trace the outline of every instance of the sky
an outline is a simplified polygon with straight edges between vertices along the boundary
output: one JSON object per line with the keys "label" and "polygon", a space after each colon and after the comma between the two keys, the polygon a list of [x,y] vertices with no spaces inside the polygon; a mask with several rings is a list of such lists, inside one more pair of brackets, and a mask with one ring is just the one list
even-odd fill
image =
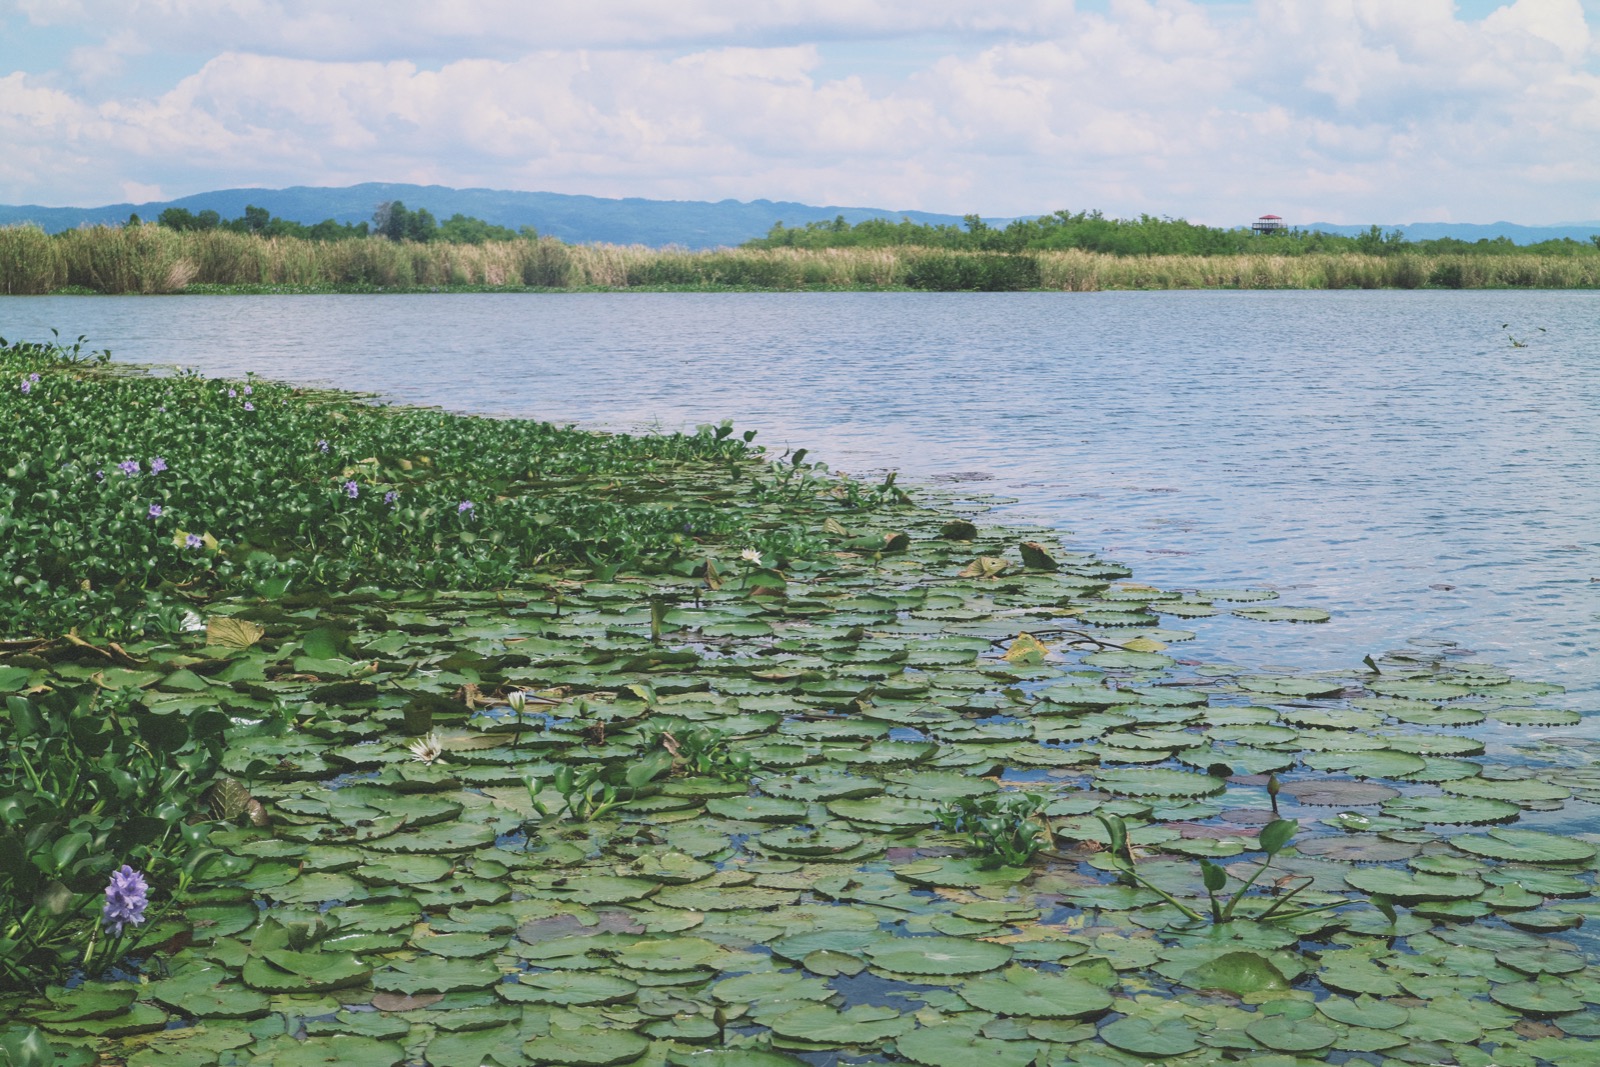
{"label": "sky", "polygon": [[1232,227],[1273,212],[1293,223],[1517,222],[1532,225],[1600,220],[1600,0],[727,0],[219,0],[0,0],[0,203],[81,206],[166,199],[220,188],[400,182],[680,200],[760,199],[1007,217],[1094,208],[1122,218],[1146,213]]}

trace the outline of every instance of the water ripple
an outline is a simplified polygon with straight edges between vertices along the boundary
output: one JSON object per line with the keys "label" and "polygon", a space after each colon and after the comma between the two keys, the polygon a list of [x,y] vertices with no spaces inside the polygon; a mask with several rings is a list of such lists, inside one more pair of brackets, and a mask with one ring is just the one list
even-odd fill
{"label": "water ripple", "polygon": [[[8,298],[3,307],[6,337],[85,333],[123,358],[336,384],[415,403],[624,429],[674,429],[729,417],[774,448],[801,447],[852,473],[897,468],[914,478],[990,476],[951,485],[1013,497],[1006,518],[1055,525],[1070,543],[1120,556],[1142,579],[1163,585],[1267,585],[1287,600],[1335,612],[1326,626],[1265,626],[1234,618],[1205,621],[1203,643],[1237,662],[1341,668],[1412,638],[1457,642],[1519,673],[1567,685],[1569,707],[1592,710],[1600,676],[1600,295],[1581,292],[1159,292],[1084,294],[608,294],[354,297]],[[1512,349],[1503,322],[1531,344]]]}

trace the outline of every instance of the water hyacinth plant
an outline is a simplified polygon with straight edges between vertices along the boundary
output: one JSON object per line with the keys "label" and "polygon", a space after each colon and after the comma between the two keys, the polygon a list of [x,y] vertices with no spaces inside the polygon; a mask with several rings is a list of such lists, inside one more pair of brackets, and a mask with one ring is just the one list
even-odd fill
{"label": "water hyacinth plant", "polygon": [[935,811],[940,827],[949,833],[959,833],[966,836],[986,867],[1024,867],[1052,844],[1052,837],[1042,813],[1047,801],[1044,796],[1027,793],[1005,793],[976,797],[963,797]]}
{"label": "water hyacinth plant", "polygon": [[[372,581],[417,586],[444,580],[470,588],[505,586],[543,565],[577,559],[602,568],[640,559],[660,568],[691,558],[694,542],[680,533],[686,520],[710,537],[726,531],[729,516],[689,496],[672,503],[630,503],[598,493],[540,491],[549,485],[603,484],[616,471],[668,470],[687,461],[746,461],[751,454],[744,440],[709,433],[636,438],[593,435],[542,424],[416,413],[397,420],[382,408],[260,381],[246,387],[253,402],[239,403],[240,388],[185,375],[162,378],[103,374],[77,349],[22,342],[0,347],[0,368],[21,378],[42,374],[57,402],[40,406],[17,392],[0,396],[0,452],[9,467],[0,493],[9,516],[0,564],[17,579],[0,590],[0,632],[12,634],[71,629],[117,637],[173,628],[179,611],[172,591],[341,588]],[[175,514],[218,546],[204,558],[182,552],[160,521]],[[132,498],[133,485],[157,476],[158,500]],[[499,460],[504,455],[524,456],[522,467],[507,469]],[[319,486],[341,485],[336,504]],[[131,454],[154,455],[147,466]]]}
{"label": "water hyacinth plant", "polygon": [[[1230,897],[1218,896],[1228,884],[1228,874],[1222,867],[1202,856],[1199,860],[1203,885],[1208,897],[1210,921],[1216,924],[1232,923],[1239,905],[1269,868],[1273,859],[1289,845],[1299,827],[1298,821],[1275,818],[1260,829],[1258,837],[1259,845],[1266,858],[1239,886]],[[1117,815],[1099,814],[1098,818],[1110,838],[1109,854],[1117,869],[1130,880],[1156,893],[1187,918],[1196,922],[1204,921],[1201,913],[1161,888],[1138,870],[1125,822]],[[1284,892],[1276,893],[1263,909],[1252,912],[1250,917],[1257,922],[1294,919],[1341,905],[1344,901],[1307,908],[1283,909],[1299,894],[1310,887],[1313,880],[1306,878]]]}
{"label": "water hyacinth plant", "polygon": [[[1314,674],[1207,667],[1163,654],[1214,616],[1311,627],[1327,613],[1275,604],[1269,590],[1158,590],[1114,562],[903,501],[789,458],[772,465],[727,426],[680,438],[627,439],[395,409],[279,386],[107,374],[42,360],[30,415],[17,392],[0,390],[6,444],[0,522],[29,548],[26,595],[0,589],[14,628],[0,635],[0,962],[0,1017],[39,1027],[85,1062],[222,1066],[251,1063],[795,1064],[797,1057],[947,1064],[1302,1062],[1368,1056],[1545,1065],[1585,1062],[1600,967],[1570,930],[1593,912],[1596,843],[1514,824],[1522,814],[1600,798],[1589,742],[1561,739],[1514,770],[1477,761],[1487,729],[1575,722],[1535,699],[1551,690],[1434,648],[1375,654],[1367,668]],[[72,536],[75,524],[117,520],[116,538]],[[138,456],[142,474],[122,478],[115,463]],[[1281,781],[1264,796],[1243,774]],[[1126,832],[1120,851],[1098,814]]]}
{"label": "water hyacinth plant", "polygon": [[[200,799],[220,761],[227,717],[214,708],[186,716],[152,711],[136,688],[113,691],[57,680],[46,693],[7,696],[0,720],[0,747],[6,757],[0,776],[0,988],[29,988],[64,977],[74,966],[96,974],[131,948],[126,929],[145,923],[151,883],[181,893],[219,853],[206,843],[213,824]],[[0,686],[16,669],[0,667]]]}
{"label": "water hyacinth plant", "polygon": [[105,890],[105,901],[102,914],[103,924],[112,935],[120,937],[126,926],[136,926],[145,922],[145,910],[149,905],[148,886],[142,874],[125,864],[113,874]]}

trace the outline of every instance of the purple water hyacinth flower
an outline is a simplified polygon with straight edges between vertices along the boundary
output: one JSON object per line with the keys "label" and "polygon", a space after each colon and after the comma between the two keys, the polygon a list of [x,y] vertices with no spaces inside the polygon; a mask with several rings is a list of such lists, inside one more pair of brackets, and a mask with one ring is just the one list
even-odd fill
{"label": "purple water hyacinth flower", "polygon": [[353,499],[359,497],[359,486],[356,481],[351,480],[344,483],[344,489],[347,495]]}
{"label": "purple water hyacinth flower", "polygon": [[237,397],[237,391],[231,388],[227,391],[227,395],[229,398],[233,398]]}
{"label": "purple water hyacinth flower", "polygon": [[253,412],[255,409],[253,403],[246,401],[243,405],[243,409],[248,412]]}
{"label": "purple water hyacinth flower", "polygon": [[192,549],[201,548],[204,543],[203,539],[200,535],[192,534],[186,534],[185,542],[187,547]]}
{"label": "purple water hyacinth flower", "polygon": [[153,504],[149,508],[148,514],[151,519],[162,517],[163,513],[163,507],[159,504]]}
{"label": "purple water hyacinth flower", "polygon": [[141,469],[139,462],[136,460],[127,460],[118,464],[118,468],[125,476],[130,477],[138,475]]}
{"label": "purple water hyacinth flower", "polygon": [[391,490],[385,493],[384,502],[387,505],[393,505],[397,500],[399,495],[398,491]]}
{"label": "purple water hyacinth flower", "polygon": [[105,477],[105,473],[103,469],[95,470],[95,478],[99,481],[103,481]]}
{"label": "purple water hyacinth flower", "polygon": [[29,374],[28,379],[29,383],[38,383],[41,379],[39,374],[36,372]]}
{"label": "purple water hyacinth flower", "polygon": [[244,394],[248,396],[253,394],[253,388],[249,385],[245,385],[243,389]]}
{"label": "purple water hyacinth flower", "polygon": [[20,391],[25,395],[31,393],[32,386],[32,382],[25,379],[20,384]]}
{"label": "purple water hyacinth flower", "polygon": [[462,500],[458,506],[458,515],[472,511],[474,507],[473,501],[469,500]]}
{"label": "purple water hyacinth flower", "polygon": [[142,874],[125,864],[113,874],[105,891],[105,902],[103,910],[103,922],[113,935],[120,936],[127,925],[141,925],[145,920],[145,910],[148,906],[148,886]]}
{"label": "purple water hyacinth flower", "polygon": [[325,439],[319,439],[316,443],[317,448],[324,453],[328,453],[330,450],[329,442]]}
{"label": "purple water hyacinth flower", "polygon": [[168,469],[168,465],[163,457],[157,456],[151,459],[149,465],[152,474],[158,474]]}

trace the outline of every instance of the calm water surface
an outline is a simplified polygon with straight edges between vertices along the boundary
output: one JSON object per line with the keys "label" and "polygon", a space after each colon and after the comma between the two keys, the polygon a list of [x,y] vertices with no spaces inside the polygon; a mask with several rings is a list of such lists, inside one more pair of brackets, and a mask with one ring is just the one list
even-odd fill
{"label": "calm water surface", "polygon": [[[1137,578],[1165,586],[1252,585],[1278,589],[1283,603],[1324,607],[1335,619],[1322,626],[1265,625],[1236,619],[1198,620],[1196,659],[1340,669],[1409,640],[1455,642],[1521,674],[1567,685],[1563,706],[1600,711],[1600,293],[1161,292],[1086,294],[638,294],[105,298],[8,298],[0,304],[0,336],[86,335],[121,359],[341,385],[402,401],[618,429],[677,428],[729,418],[772,448],[801,447],[851,473],[899,469],[907,478],[1015,498],[1003,517],[1057,526],[1070,546],[1094,549],[1133,566]],[[1600,734],[1598,714],[1580,728],[1519,734]]]}

